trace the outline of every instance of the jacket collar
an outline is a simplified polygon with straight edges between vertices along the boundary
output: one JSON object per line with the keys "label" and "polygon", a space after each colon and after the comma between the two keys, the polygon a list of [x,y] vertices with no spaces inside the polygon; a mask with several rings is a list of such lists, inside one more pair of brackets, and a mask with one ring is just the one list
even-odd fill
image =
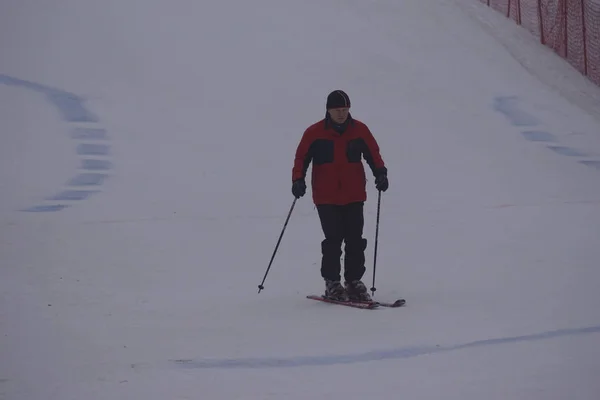
{"label": "jacket collar", "polygon": [[[333,123],[330,118],[329,114],[326,110],[326,113],[324,121],[324,129],[326,130],[331,129],[329,128],[334,129],[332,125],[333,125]],[[354,119],[353,119],[351,114],[349,113],[347,120],[345,123],[346,127],[355,125]]]}

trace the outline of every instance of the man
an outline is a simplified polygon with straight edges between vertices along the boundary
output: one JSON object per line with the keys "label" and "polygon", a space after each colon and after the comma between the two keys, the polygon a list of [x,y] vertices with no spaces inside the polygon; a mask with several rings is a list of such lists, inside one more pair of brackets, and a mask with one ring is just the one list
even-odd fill
{"label": "man", "polygon": [[[353,119],[349,112],[351,104],[348,96],[343,90],[334,90],[327,97],[325,118],[306,129],[297,148],[292,174],[292,193],[297,198],[304,196],[306,189],[305,177],[309,166],[313,162],[312,175],[312,185],[313,201],[316,206],[325,238],[321,244],[322,255],[321,274],[326,284],[325,295],[332,299],[346,301],[372,301],[367,288],[361,280],[365,272],[365,252],[368,242],[363,237],[364,216],[363,207],[366,200],[366,177],[362,161],[363,157],[374,175],[376,188],[382,192],[388,189],[387,169],[381,157],[378,144],[367,126],[359,120]],[[345,243],[344,274],[344,287],[341,283],[341,265],[342,243]]]}

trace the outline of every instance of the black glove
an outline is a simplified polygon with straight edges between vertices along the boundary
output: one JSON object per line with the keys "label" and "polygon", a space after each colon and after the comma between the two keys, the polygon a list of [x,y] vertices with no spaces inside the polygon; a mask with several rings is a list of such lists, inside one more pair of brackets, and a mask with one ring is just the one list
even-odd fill
{"label": "black glove", "polygon": [[387,172],[384,168],[383,170],[377,172],[375,182],[376,187],[379,191],[383,191],[384,192],[388,189],[389,185],[388,179],[387,176]]}
{"label": "black glove", "polygon": [[305,180],[303,179],[299,179],[295,181],[294,180],[292,187],[292,192],[294,196],[294,197],[299,198],[305,195],[306,191],[306,187]]}

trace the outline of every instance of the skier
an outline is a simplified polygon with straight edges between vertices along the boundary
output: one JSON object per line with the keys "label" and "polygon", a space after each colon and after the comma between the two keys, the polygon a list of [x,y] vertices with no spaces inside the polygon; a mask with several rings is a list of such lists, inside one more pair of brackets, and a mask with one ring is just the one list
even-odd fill
{"label": "skier", "polygon": [[[364,216],[363,207],[366,200],[366,178],[361,156],[365,159],[373,174],[377,190],[385,192],[388,188],[387,169],[382,159],[378,144],[367,126],[350,115],[350,99],[343,90],[335,90],[327,96],[325,118],[315,123],[306,129],[297,148],[292,173],[292,193],[297,199],[305,195],[306,189],[305,177],[309,166],[313,162],[311,181],[313,201],[316,206],[325,238],[321,243],[321,275],[325,281],[325,296],[336,300],[347,301],[372,301],[367,288],[361,280],[365,272],[365,253],[367,241],[363,236]],[[343,241],[345,243],[344,252],[344,287],[341,283],[341,259]]]}

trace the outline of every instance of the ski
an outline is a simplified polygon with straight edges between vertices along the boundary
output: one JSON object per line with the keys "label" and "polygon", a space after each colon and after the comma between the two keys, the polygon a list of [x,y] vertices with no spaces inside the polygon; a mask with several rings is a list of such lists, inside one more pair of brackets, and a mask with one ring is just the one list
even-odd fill
{"label": "ski", "polygon": [[406,300],[402,298],[400,298],[393,302],[385,302],[374,300],[366,302],[359,302],[357,303],[364,304],[374,304],[378,306],[392,308],[398,308],[403,306],[406,304]]}
{"label": "ski", "polygon": [[324,302],[334,304],[350,307],[362,309],[374,309],[378,308],[379,304],[372,302],[360,302],[344,301],[340,301],[324,297],[325,296],[312,295],[308,295],[307,298],[310,299]]}
{"label": "ski", "polygon": [[396,308],[404,306],[406,304],[406,300],[401,298],[402,299],[397,299],[396,301],[392,302],[387,302],[373,301],[373,303],[383,307]]}
{"label": "ski", "polygon": [[406,304],[406,300],[402,298],[398,299],[393,302],[373,301],[369,302],[343,301],[339,301],[332,299],[327,298],[323,296],[309,295],[307,298],[320,301],[352,307],[356,308],[365,309],[373,309],[378,307],[397,308],[404,306]]}

